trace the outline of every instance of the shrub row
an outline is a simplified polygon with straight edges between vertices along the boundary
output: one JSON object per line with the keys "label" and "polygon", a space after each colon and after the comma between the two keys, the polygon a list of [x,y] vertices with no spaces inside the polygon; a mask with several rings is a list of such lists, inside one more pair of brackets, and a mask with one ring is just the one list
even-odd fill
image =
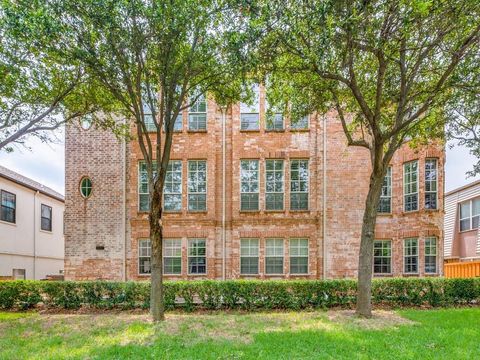
{"label": "shrub row", "polygon": [[[178,281],[165,283],[165,301],[167,309],[180,308],[191,311],[197,308],[208,309],[238,309],[249,310],[272,309],[293,309],[341,307],[352,307],[356,300],[356,280],[335,280],[319,281],[315,280],[281,281],[240,280],[218,281],[206,281]],[[0,309],[26,309],[41,304],[50,307],[69,309],[76,309],[82,306],[97,308],[115,308],[128,309],[149,307],[150,282],[114,282],[100,281],[80,282],[0,281]],[[444,306],[474,304],[480,302],[480,279],[407,278],[374,279],[372,291],[374,303],[389,306]]]}

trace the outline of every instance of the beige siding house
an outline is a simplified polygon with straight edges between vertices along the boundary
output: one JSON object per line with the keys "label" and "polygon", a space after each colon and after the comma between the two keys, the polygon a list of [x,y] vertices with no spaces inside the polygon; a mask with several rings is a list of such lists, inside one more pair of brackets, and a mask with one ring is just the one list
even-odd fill
{"label": "beige siding house", "polygon": [[34,181],[4,167],[0,166],[0,278],[9,277],[20,279],[44,279],[48,275],[59,275],[63,273],[64,263],[64,246],[63,223],[64,199],[62,195]]}
{"label": "beige siding house", "polygon": [[480,260],[480,238],[478,229],[480,225],[480,181],[476,181],[472,183],[449,192],[445,196],[445,218],[444,225],[445,236],[444,257],[447,262],[462,261]]}

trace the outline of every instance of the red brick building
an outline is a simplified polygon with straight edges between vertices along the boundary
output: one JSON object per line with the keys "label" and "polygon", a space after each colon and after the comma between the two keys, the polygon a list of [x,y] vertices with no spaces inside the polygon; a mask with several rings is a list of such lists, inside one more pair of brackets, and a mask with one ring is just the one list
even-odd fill
{"label": "red brick building", "polygon": [[[341,124],[333,111],[323,115],[313,115],[293,122],[277,114],[267,121],[265,96],[258,90],[258,101],[252,106],[238,104],[229,109],[224,118],[220,108],[211,99],[201,100],[177,119],[165,196],[164,234],[165,276],[170,279],[224,278],[339,278],[356,276],[364,200],[367,194],[370,163],[366,149],[347,147]],[[147,279],[150,268],[150,252],[148,218],[148,193],[141,152],[135,141],[125,144],[106,131],[73,125],[66,130],[65,275],[67,279]],[[443,221],[444,147],[436,144],[415,151],[406,144],[395,155],[385,182],[376,234],[374,271],[379,276],[408,276],[441,275],[443,260]]]}

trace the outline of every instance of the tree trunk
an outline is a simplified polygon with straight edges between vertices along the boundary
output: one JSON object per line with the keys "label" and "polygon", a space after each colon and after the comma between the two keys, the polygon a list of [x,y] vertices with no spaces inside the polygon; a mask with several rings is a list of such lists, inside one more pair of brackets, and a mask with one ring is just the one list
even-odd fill
{"label": "tree trunk", "polygon": [[375,237],[375,229],[377,210],[384,178],[385,175],[383,169],[376,168],[371,172],[368,194],[365,203],[365,207],[363,219],[359,259],[358,272],[357,299],[356,310],[356,314],[365,317],[371,317],[372,313],[371,298],[371,292],[373,265],[373,245]]}
{"label": "tree trunk", "polygon": [[163,274],[163,235],[162,212],[162,191],[157,191],[156,188],[152,195],[152,199],[150,217],[150,235],[152,252],[151,253],[151,285],[150,308],[151,315],[154,322],[162,321],[165,319],[164,314]]}

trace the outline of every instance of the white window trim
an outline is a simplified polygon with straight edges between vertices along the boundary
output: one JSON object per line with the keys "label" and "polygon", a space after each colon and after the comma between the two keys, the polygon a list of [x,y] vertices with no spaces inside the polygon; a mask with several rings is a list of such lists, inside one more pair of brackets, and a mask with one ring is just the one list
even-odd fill
{"label": "white window trim", "polygon": [[[240,159],[240,184],[239,182],[240,188],[240,204],[239,208],[240,212],[255,212],[260,211],[260,175],[261,177],[260,170],[261,166],[260,164],[260,160],[258,159]],[[256,192],[243,192],[242,189],[242,162],[244,162],[245,161],[256,161],[258,165],[257,168],[258,175],[257,178],[257,185],[258,191]],[[242,209],[242,200],[241,195],[244,194],[258,194],[258,208],[256,209]],[[248,183],[251,184],[251,182]],[[250,171],[252,170],[247,170]]]}
{"label": "white window trim", "polygon": [[[265,180],[265,201],[264,208],[265,206],[265,211],[271,212],[280,211],[285,211],[285,160],[283,159],[265,159],[265,170],[264,174]],[[283,192],[267,192],[267,161],[282,161],[282,182]],[[267,194],[283,194],[282,209],[267,209]],[[274,173],[277,170],[273,170]]]}
{"label": "white window trim", "polygon": [[[188,129],[189,131],[198,132],[202,132],[207,131],[208,127],[208,99],[206,94],[203,94],[205,102],[205,110],[204,112],[198,111],[190,111],[191,107],[191,105],[188,109],[187,121]],[[190,126],[190,115],[202,115],[200,114],[205,114],[205,129],[191,129]],[[197,102],[193,103],[196,104],[196,103]],[[189,100],[190,102],[190,97]]]}
{"label": "white window trim", "polygon": [[[425,211],[426,210],[431,211],[435,211],[439,210],[438,195],[438,173],[439,175],[438,166],[438,159],[436,158],[426,158],[425,161],[424,177],[425,177],[424,181],[425,185],[424,204]],[[426,177],[426,169],[427,163],[432,160],[435,164],[435,168],[436,174],[434,182],[435,182],[435,186],[436,190],[434,191],[426,191],[426,185],[427,181],[432,182],[431,180],[427,180]],[[428,194],[435,194],[435,202],[436,206],[435,209],[427,209],[426,206],[426,195]]]}
{"label": "white window trim", "polygon": [[[393,212],[393,204],[392,200],[393,196],[393,168],[390,164],[387,169],[387,172],[384,178],[387,177],[388,173],[388,169],[390,169],[390,196],[382,196],[381,194],[380,199],[385,198],[383,199],[387,199],[388,197],[390,204],[390,211],[388,212],[378,212],[378,214],[383,215],[381,214],[385,215],[392,214]],[[382,189],[383,187],[383,182],[382,184]]]}
{"label": "white window trim", "polygon": [[[208,274],[208,269],[207,242],[207,238],[187,238],[187,275],[192,276],[204,276]],[[205,242],[205,273],[192,273],[190,272],[189,259],[191,257],[201,257],[199,256],[191,256],[189,255],[190,243],[191,240],[204,240]]]}
{"label": "white window trim", "polygon": [[[258,238],[240,238],[240,267],[239,271],[240,275],[245,276],[255,276],[259,275],[260,271],[260,239]],[[241,264],[242,258],[257,258],[257,273],[242,273],[242,268]],[[250,248],[250,241],[252,240],[256,240],[257,242],[257,256],[247,255],[243,256],[241,251],[242,247],[241,242],[244,240],[249,240],[249,250]]]}
{"label": "white window trim", "polygon": [[[372,274],[375,276],[380,276],[378,277],[384,276],[388,276],[393,274],[393,260],[394,256],[393,251],[393,243],[392,239],[374,239],[374,244],[376,240],[377,241],[386,241],[390,242],[390,272],[386,273],[375,273],[374,270],[374,262],[373,265],[373,269]],[[375,258],[375,255],[372,257]]]}
{"label": "white window trim", "polygon": [[[187,211],[194,213],[197,212],[206,212],[208,209],[208,164],[207,160],[197,159],[199,160],[193,159],[187,161]],[[205,162],[205,192],[190,192],[189,190],[190,172],[190,168],[189,163],[191,162]],[[203,195],[201,194],[205,194],[205,209],[203,210],[190,210],[189,201],[189,195]]]}
{"label": "white window trim", "polygon": [[[295,159],[290,159],[289,166],[290,183],[289,184],[289,193],[290,207],[289,211],[298,212],[306,211],[310,211],[310,183],[311,179],[310,166],[310,160],[305,158],[293,158]],[[306,161],[307,163],[307,190],[306,192],[300,191],[292,191],[291,185],[292,183],[292,168],[291,166],[293,161]],[[294,194],[298,194],[307,194],[307,205],[306,209],[292,209],[291,199],[291,195]]]}
{"label": "white window trim", "polygon": [[[475,200],[479,200],[480,202],[480,198],[476,197],[477,198],[473,198],[466,200],[462,201],[458,203],[459,221],[458,225],[459,227],[459,232],[462,233],[471,231],[475,231],[479,229],[480,229],[480,224],[478,228],[473,228],[473,217],[480,216],[480,214],[477,215],[473,215],[473,203]],[[468,202],[469,204],[469,216],[467,217],[461,218],[461,205],[466,203]],[[468,219],[469,219],[469,229],[463,230],[461,230],[461,221]]]}
{"label": "white window trim", "polygon": [[[420,270],[420,252],[419,241],[418,237],[413,237],[411,238],[404,238],[403,241],[403,256],[402,273],[408,275],[418,275]],[[405,271],[405,267],[406,261],[405,263],[406,255],[406,240],[413,240],[411,239],[415,239],[417,243],[417,256],[416,254],[417,260],[417,271],[415,272],[407,272]]]}
{"label": "white window trim", "polygon": [[[162,251],[163,255],[163,261],[167,258],[180,258],[180,273],[165,273],[165,266],[163,269],[164,275],[171,276],[181,276],[183,272],[182,249],[182,239],[180,238],[167,238],[169,239],[164,239],[163,243],[163,247]],[[165,255],[166,245],[166,241],[164,240],[176,241],[180,242],[180,256],[169,256]],[[163,267],[165,263],[163,262]]]}
{"label": "white window trim", "polygon": [[[284,275],[285,273],[285,239],[276,237],[277,238],[265,238],[265,251],[264,270],[264,274],[267,276],[277,276]],[[267,273],[267,258],[278,258],[281,256],[267,256],[267,241],[270,240],[275,240],[274,242],[275,244],[276,240],[281,240],[282,242],[282,272],[280,273]],[[274,245],[273,249],[277,249],[278,248]]]}
{"label": "white window trim", "polygon": [[[420,209],[419,188],[419,163],[418,158],[417,160],[413,160],[403,163],[403,210],[405,213],[409,213],[417,211],[421,210]],[[406,182],[405,184],[406,176],[406,165],[409,164],[417,162],[417,167],[416,174],[417,172],[416,181],[416,187],[417,191],[415,192],[410,193],[406,193]],[[405,199],[407,195],[412,195],[414,194],[418,195],[417,196],[417,208],[414,210],[406,210],[406,203]],[[412,184],[414,183],[409,183]]]}
{"label": "white window trim", "polygon": [[[164,188],[162,198],[163,196],[162,203],[162,210],[167,213],[177,213],[182,212],[183,204],[183,161],[181,160],[175,159],[171,159],[168,164],[166,174],[168,171],[168,165],[175,163],[175,162],[180,163],[181,167],[180,172],[180,193],[166,193],[165,190],[166,182],[164,182]],[[179,210],[166,210],[165,207],[165,195],[180,195],[180,200],[181,198],[180,205],[181,203],[180,208]]]}
{"label": "white window trim", "polygon": [[[439,242],[437,236],[428,236],[424,238],[424,273],[430,275],[434,275],[438,274],[439,269],[438,252],[438,246]],[[426,269],[426,257],[428,256],[435,256],[435,272],[427,272]],[[435,239],[435,254],[433,255],[431,254],[427,255],[425,249],[426,251],[426,243],[427,239]]]}
{"label": "white window trim", "polygon": [[[306,276],[310,275],[310,267],[309,269],[310,261],[310,239],[307,237],[295,237],[289,239],[289,245],[288,243],[289,249],[289,260],[288,273],[289,275],[302,276]],[[299,273],[291,272],[291,257],[292,259],[290,243],[291,240],[307,240],[307,256],[293,256],[296,257],[306,257],[307,259],[307,272],[305,273]]]}
{"label": "white window trim", "polygon": [[[241,102],[240,103],[239,109],[240,115],[240,131],[259,131],[260,129],[260,98],[261,100],[260,93],[260,85],[258,84],[252,84],[251,88],[255,87],[255,89],[254,93],[256,93],[257,94],[256,99],[256,108],[254,109],[253,105],[249,105],[245,103]],[[257,128],[253,129],[243,129],[242,126],[242,114],[254,114],[258,115],[257,124]],[[255,109],[257,111],[251,111]],[[244,110],[248,110],[249,111],[244,111]]]}
{"label": "white window trim", "polygon": [[140,243],[143,241],[150,241],[150,263],[151,261],[151,239],[147,238],[139,238],[137,242],[137,272],[139,276],[151,276],[151,272],[149,273],[144,273],[140,272],[140,259],[141,257],[143,258],[147,256],[141,256],[140,255]]}

